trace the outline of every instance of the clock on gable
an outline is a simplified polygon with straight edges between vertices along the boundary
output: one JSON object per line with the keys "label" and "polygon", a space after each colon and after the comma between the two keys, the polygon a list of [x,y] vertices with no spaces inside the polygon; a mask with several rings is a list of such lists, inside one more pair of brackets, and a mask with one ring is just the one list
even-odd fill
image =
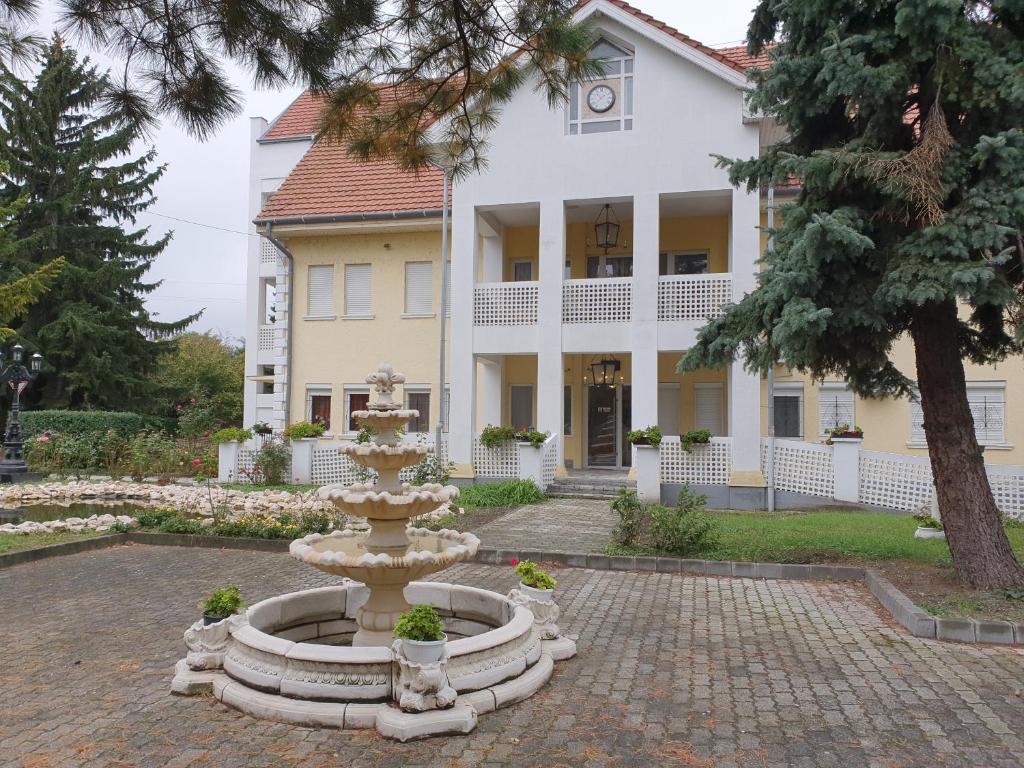
{"label": "clock on gable", "polygon": [[611,109],[615,102],[615,94],[613,90],[606,85],[601,84],[593,87],[587,94],[587,103],[590,109],[596,113],[604,113]]}

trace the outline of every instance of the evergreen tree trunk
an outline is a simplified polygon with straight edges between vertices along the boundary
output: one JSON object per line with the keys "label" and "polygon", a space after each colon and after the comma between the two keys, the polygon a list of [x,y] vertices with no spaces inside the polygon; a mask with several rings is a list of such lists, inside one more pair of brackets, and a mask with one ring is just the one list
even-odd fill
{"label": "evergreen tree trunk", "polygon": [[965,373],[957,341],[960,331],[956,305],[951,301],[925,305],[917,314],[911,329],[914,343],[925,430],[941,516],[955,568],[961,581],[972,587],[990,589],[1024,583],[1024,569],[1017,561],[1007,539],[985,470],[982,451],[977,441],[966,392]]}

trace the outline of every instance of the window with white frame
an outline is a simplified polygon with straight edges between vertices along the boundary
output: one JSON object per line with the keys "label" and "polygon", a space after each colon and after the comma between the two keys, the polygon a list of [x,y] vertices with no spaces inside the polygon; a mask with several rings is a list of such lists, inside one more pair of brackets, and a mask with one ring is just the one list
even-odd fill
{"label": "window with white frame", "polygon": [[829,430],[844,424],[851,428],[855,426],[855,395],[844,382],[824,382],[819,387],[818,413],[819,417],[819,436],[826,436]]}
{"label": "window with white frame", "polygon": [[427,317],[433,315],[433,263],[428,261],[406,262],[405,267],[405,317]]}
{"label": "window with white frame", "polygon": [[408,422],[406,428],[408,433],[426,433],[430,431],[430,388],[426,385],[410,385],[406,384],[404,389],[406,409],[418,411],[419,415]]}
{"label": "window with white frame", "polygon": [[601,37],[591,50],[591,57],[601,60],[603,75],[588,81],[570,84],[568,112],[568,134],[573,135],[632,130],[634,114],[634,53]]}
{"label": "window with white frame", "polygon": [[[1006,444],[1005,433],[1005,381],[992,381],[990,382],[967,382],[967,395],[978,443],[984,446],[998,446]],[[919,393],[915,393],[911,401],[911,444],[926,445],[923,410]]]}
{"label": "window with white frame", "polygon": [[372,318],[371,269],[371,264],[346,264],[345,269],[345,318]]}
{"label": "window with white frame", "polygon": [[803,422],[803,404],[804,400],[803,385],[800,381],[776,383],[773,400],[774,420],[774,428],[775,436],[785,438],[802,438],[804,433]]}
{"label": "window with white frame", "polygon": [[333,294],[334,272],[334,265],[310,265],[308,269],[307,302],[307,317],[313,319],[322,319],[327,318],[334,319],[334,298]]}
{"label": "window with white frame", "polygon": [[344,389],[344,404],[345,408],[344,417],[345,422],[348,432],[353,433],[358,432],[361,428],[359,424],[353,419],[352,415],[354,412],[367,409],[369,402],[369,391],[368,387],[359,385],[347,386]]}
{"label": "window with white frame", "polygon": [[331,432],[331,385],[318,385],[306,385],[306,418],[308,422],[322,424],[327,432]]}
{"label": "window with white frame", "polygon": [[721,436],[724,432],[724,384],[719,382],[699,383],[694,385],[694,401],[695,405],[694,426],[695,430],[707,430],[714,436]]}

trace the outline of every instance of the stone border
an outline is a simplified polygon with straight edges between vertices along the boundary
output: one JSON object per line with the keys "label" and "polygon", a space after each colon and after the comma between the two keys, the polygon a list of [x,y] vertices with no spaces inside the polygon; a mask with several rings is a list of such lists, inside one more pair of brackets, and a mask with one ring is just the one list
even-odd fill
{"label": "stone border", "polygon": [[[472,562],[503,566],[512,558],[559,563],[569,567],[603,570],[693,574],[710,576],[775,579],[862,581],[895,621],[917,637],[960,642],[1024,646],[1024,622],[932,616],[916,605],[883,575],[874,570],[850,566],[814,564],[759,563],[736,561],[714,561],[665,557],[631,556],[486,548],[481,546]],[[135,531],[94,537],[77,541],[0,554],[0,569],[51,557],[101,549],[123,543],[170,546],[236,549],[287,553],[290,540],[158,533]]]}

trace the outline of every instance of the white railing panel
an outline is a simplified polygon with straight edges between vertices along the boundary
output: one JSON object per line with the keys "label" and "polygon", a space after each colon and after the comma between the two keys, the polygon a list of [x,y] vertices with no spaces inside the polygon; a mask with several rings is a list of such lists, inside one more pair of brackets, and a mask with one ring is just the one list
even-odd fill
{"label": "white railing panel", "polygon": [[985,465],[997,507],[1007,516],[1017,520],[1024,520],[1024,466],[1006,465]]}
{"label": "white railing panel", "polygon": [[[774,485],[777,490],[806,494],[831,499],[834,495],[834,475],[832,449],[829,445],[776,438],[774,458]],[[761,458],[762,472],[767,475],[768,440],[763,438],[761,448]]]}
{"label": "white railing panel", "polygon": [[933,492],[933,481],[929,458],[862,450],[859,459],[859,501],[865,504],[893,509],[911,511],[931,503]]}
{"label": "white railing panel", "polygon": [[632,290],[632,278],[601,278],[591,279],[568,280],[563,282],[563,322],[568,324],[587,323],[612,323],[629,322],[631,318]]}
{"label": "white railing panel", "polygon": [[474,326],[515,326],[536,324],[537,320],[539,295],[539,282],[516,282],[484,283],[476,285],[474,289]]}
{"label": "white railing panel", "polygon": [[658,291],[658,321],[695,321],[711,319],[721,314],[723,305],[733,300],[733,291],[731,274],[708,274],[700,275],[664,276],[659,278]]}
{"label": "white railing panel", "polygon": [[541,464],[542,490],[546,490],[554,481],[557,469],[557,442],[561,437],[556,434],[548,436],[541,448],[542,453]]}
{"label": "white railing panel", "polygon": [[731,472],[732,437],[714,437],[707,445],[692,445],[689,452],[683,449],[678,437],[665,437],[660,444],[660,470],[662,483],[673,484],[727,485]]}
{"label": "white railing panel", "polygon": [[260,263],[266,265],[277,265],[279,254],[278,249],[274,246],[272,242],[265,237],[260,236]]}
{"label": "white railing panel", "polygon": [[484,477],[497,478],[516,478],[520,477],[518,445],[513,439],[493,448],[486,447],[480,443],[479,436],[475,436],[473,446],[473,462],[476,475]]}
{"label": "white railing panel", "polygon": [[273,351],[275,347],[275,334],[276,326],[271,324],[259,326],[257,347],[258,351]]}

